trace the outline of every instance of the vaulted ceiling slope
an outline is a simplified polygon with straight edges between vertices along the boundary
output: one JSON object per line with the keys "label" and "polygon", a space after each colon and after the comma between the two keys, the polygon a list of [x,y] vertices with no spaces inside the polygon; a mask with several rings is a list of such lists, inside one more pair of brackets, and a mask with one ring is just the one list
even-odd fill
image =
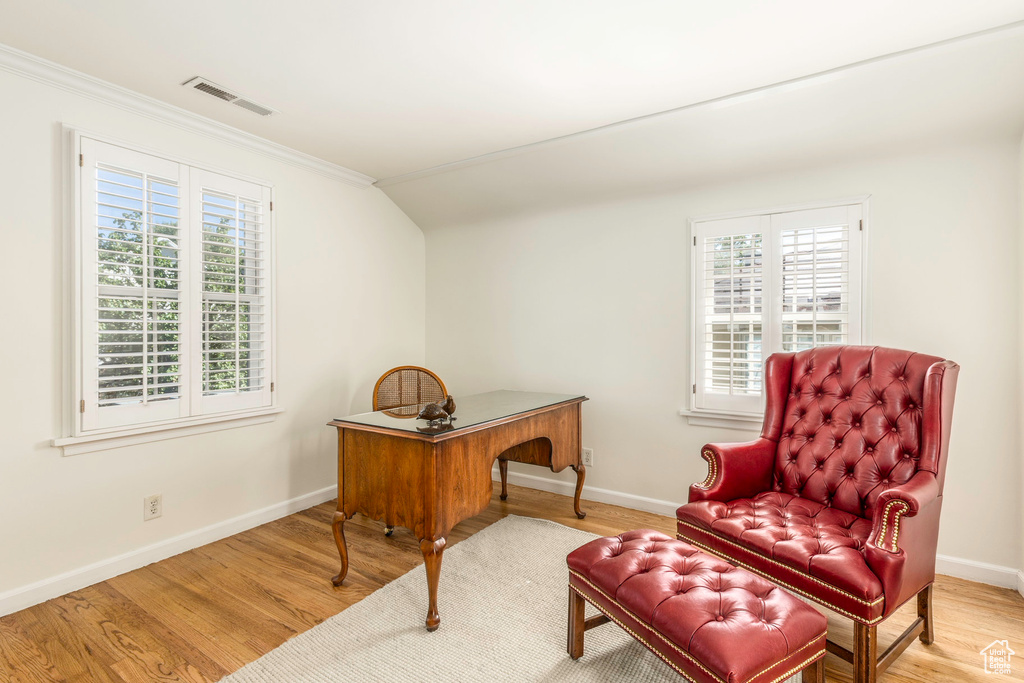
{"label": "vaulted ceiling slope", "polygon": [[1018,145],[1024,130],[1024,25],[759,92],[625,124],[451,166],[443,171],[383,184],[385,192],[425,231],[453,225],[473,224],[508,215],[555,210],[567,206],[613,201],[644,194],[669,194],[748,177],[769,178],[774,173],[848,163],[994,139]]}
{"label": "vaulted ceiling slope", "polygon": [[[1024,19],[1024,4],[1017,0],[934,2],[930,0],[866,0],[856,3],[825,3],[815,0],[708,2],[589,0],[391,0],[382,3],[347,0],[177,0],[173,3],[130,0],[34,0],[3,3],[0,42],[377,178],[390,177],[569,134],[819,72]],[[281,112],[265,119],[179,84],[198,74]]]}

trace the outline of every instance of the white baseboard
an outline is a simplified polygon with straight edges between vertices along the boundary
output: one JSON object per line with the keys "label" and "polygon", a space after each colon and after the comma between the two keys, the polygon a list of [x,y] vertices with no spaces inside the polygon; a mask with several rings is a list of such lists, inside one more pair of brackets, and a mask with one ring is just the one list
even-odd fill
{"label": "white baseboard", "polygon": [[[937,555],[936,567],[937,573],[1000,587],[1016,589],[1024,596],[1024,572],[1008,567],[943,555]],[[674,518],[676,510],[681,503],[655,499],[604,489],[586,486],[581,497],[586,500],[591,500],[659,514]],[[523,473],[509,471],[508,476],[509,483],[530,488],[572,496],[575,490],[575,477],[570,481],[560,481]],[[494,481],[501,480],[495,467],[493,477]]]}
{"label": "white baseboard", "polygon": [[[611,490],[585,486],[581,495],[581,499],[611,504],[632,509],[655,513],[675,518],[675,512],[681,503],[661,500],[624,493]],[[529,488],[571,496],[575,494],[575,476],[569,481],[562,481],[511,471],[507,472],[509,483]],[[496,466],[492,478],[497,481],[501,480]]]}
{"label": "white baseboard", "polygon": [[1018,589],[1019,578],[1021,574],[1018,570],[1008,567],[943,555],[939,554],[936,560],[936,573],[1005,588]]}
{"label": "white baseboard", "polygon": [[337,497],[337,486],[335,485],[192,531],[110,558],[20,587],[0,593],[0,617],[150,564],[280,518]]}
{"label": "white baseboard", "polygon": [[[337,486],[331,486],[190,532],[111,558],[24,586],[0,593],[0,617],[107,579],[300,511],[337,497]],[[1015,589],[1024,597],[1024,572],[1001,566],[942,555],[938,555],[936,569],[938,573],[997,586]],[[581,498],[674,517],[678,503],[593,487],[586,487]],[[515,472],[509,472],[509,482],[521,486],[571,496],[575,489],[575,481],[561,481]],[[499,480],[496,468],[493,478]]]}

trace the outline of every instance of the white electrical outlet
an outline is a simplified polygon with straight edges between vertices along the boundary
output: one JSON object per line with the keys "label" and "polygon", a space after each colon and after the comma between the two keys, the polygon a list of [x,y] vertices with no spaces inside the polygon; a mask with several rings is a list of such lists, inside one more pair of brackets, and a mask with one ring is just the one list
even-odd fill
{"label": "white electrical outlet", "polygon": [[144,499],[144,521],[148,521],[156,518],[162,516],[162,494],[155,494]]}
{"label": "white electrical outlet", "polygon": [[582,448],[582,455],[581,459],[584,466],[593,466],[593,448]]}

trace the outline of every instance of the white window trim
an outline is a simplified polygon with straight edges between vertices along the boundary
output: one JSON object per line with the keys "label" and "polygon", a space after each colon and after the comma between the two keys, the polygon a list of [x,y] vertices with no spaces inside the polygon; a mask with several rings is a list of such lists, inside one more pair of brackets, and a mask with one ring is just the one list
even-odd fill
{"label": "white window trim", "polygon": [[680,409],[679,415],[685,417],[689,425],[696,426],[728,428],[738,430],[760,432],[763,422],[763,416],[758,415],[722,412],[705,410]]}
{"label": "white window trim", "polygon": [[180,437],[253,425],[274,421],[277,415],[284,412],[284,408],[272,407],[220,415],[185,418],[164,424],[122,429],[109,433],[53,439],[51,445],[62,448],[64,456],[69,456]]}
{"label": "white window trim", "polygon": [[698,304],[694,277],[697,267],[697,250],[692,246],[695,235],[694,225],[700,222],[749,217],[858,204],[862,206],[861,251],[860,294],[861,305],[860,316],[861,344],[869,344],[871,337],[870,322],[869,254],[870,194],[843,198],[699,216],[688,218],[687,247],[690,251],[690,272],[688,280],[690,309],[688,317],[689,333],[689,375],[685,386],[687,398],[686,406],[678,411],[680,416],[685,418],[690,426],[712,427],[759,432],[763,422],[763,409],[756,413],[749,412],[710,410],[696,407],[696,395],[693,390],[698,377],[697,362],[697,332],[694,313]]}
{"label": "white window trim", "polygon": [[270,405],[212,415],[191,416],[150,424],[82,431],[79,416],[83,389],[81,375],[81,301],[82,233],[80,205],[82,169],[78,162],[83,137],[163,158],[177,163],[269,187],[273,198],[274,184],[266,180],[174,155],[126,140],[63,123],[62,130],[63,197],[62,201],[64,232],[63,254],[62,369],[62,405],[61,436],[51,440],[52,446],[61,448],[66,456],[271,421],[285,409],[280,406],[277,383],[276,268],[276,212],[270,208],[268,226],[271,247],[268,254],[270,278],[269,305],[273,313],[269,330],[270,352],[270,382],[274,385]]}

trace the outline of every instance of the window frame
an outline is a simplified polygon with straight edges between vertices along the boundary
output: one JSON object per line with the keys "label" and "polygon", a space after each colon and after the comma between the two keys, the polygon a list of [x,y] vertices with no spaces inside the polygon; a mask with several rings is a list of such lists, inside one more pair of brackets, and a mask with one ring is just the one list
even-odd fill
{"label": "window frame", "polygon": [[[776,283],[781,271],[781,262],[776,262],[777,254],[772,216],[803,211],[859,206],[861,215],[859,229],[851,225],[850,241],[859,236],[860,265],[858,269],[849,271],[859,279],[856,295],[860,303],[859,316],[851,310],[851,324],[856,322],[860,332],[859,339],[850,343],[867,344],[870,338],[869,319],[869,254],[868,243],[870,215],[870,195],[861,195],[847,198],[715,214],[695,216],[688,219],[688,236],[687,245],[690,252],[689,297],[689,357],[686,407],[678,411],[691,425],[720,427],[752,431],[760,429],[763,420],[764,402],[764,388],[756,401],[746,401],[743,409],[701,405],[699,398],[703,391],[698,355],[703,347],[699,341],[699,308],[705,303],[698,299],[701,289],[698,285],[703,265],[698,237],[698,224],[715,221],[759,221],[768,230],[763,233],[763,248],[766,253],[762,267],[762,277],[764,282],[762,324],[763,363],[771,353],[780,351],[772,346],[781,333],[781,319],[775,305],[782,303],[769,296],[777,291]],[[770,247],[771,257],[766,256]]]}
{"label": "window frame", "polygon": [[[51,445],[62,448],[64,456],[271,421],[282,411],[277,384],[276,274],[276,213],[273,209],[274,184],[266,180],[181,157],[129,141],[67,124],[62,124],[63,229],[62,310],[63,345],[61,436],[52,440]],[[204,414],[193,412],[185,416],[138,424],[85,429],[81,418],[84,395],[83,320],[86,308],[83,287],[85,221],[87,217],[82,209],[82,185],[84,168],[81,164],[83,138],[126,149],[130,152],[153,156],[182,166],[186,178],[193,168],[268,188],[271,204],[267,208],[265,225],[268,243],[266,259],[270,282],[266,296],[267,306],[270,312],[267,334],[269,372],[266,379],[272,387],[268,404],[259,407]],[[191,374],[196,355],[191,338],[188,345],[190,364],[185,372]],[[193,284],[191,280],[182,292],[182,297],[192,297]],[[194,190],[190,184],[187,191],[190,200]],[[189,232],[193,230],[189,216]]]}

